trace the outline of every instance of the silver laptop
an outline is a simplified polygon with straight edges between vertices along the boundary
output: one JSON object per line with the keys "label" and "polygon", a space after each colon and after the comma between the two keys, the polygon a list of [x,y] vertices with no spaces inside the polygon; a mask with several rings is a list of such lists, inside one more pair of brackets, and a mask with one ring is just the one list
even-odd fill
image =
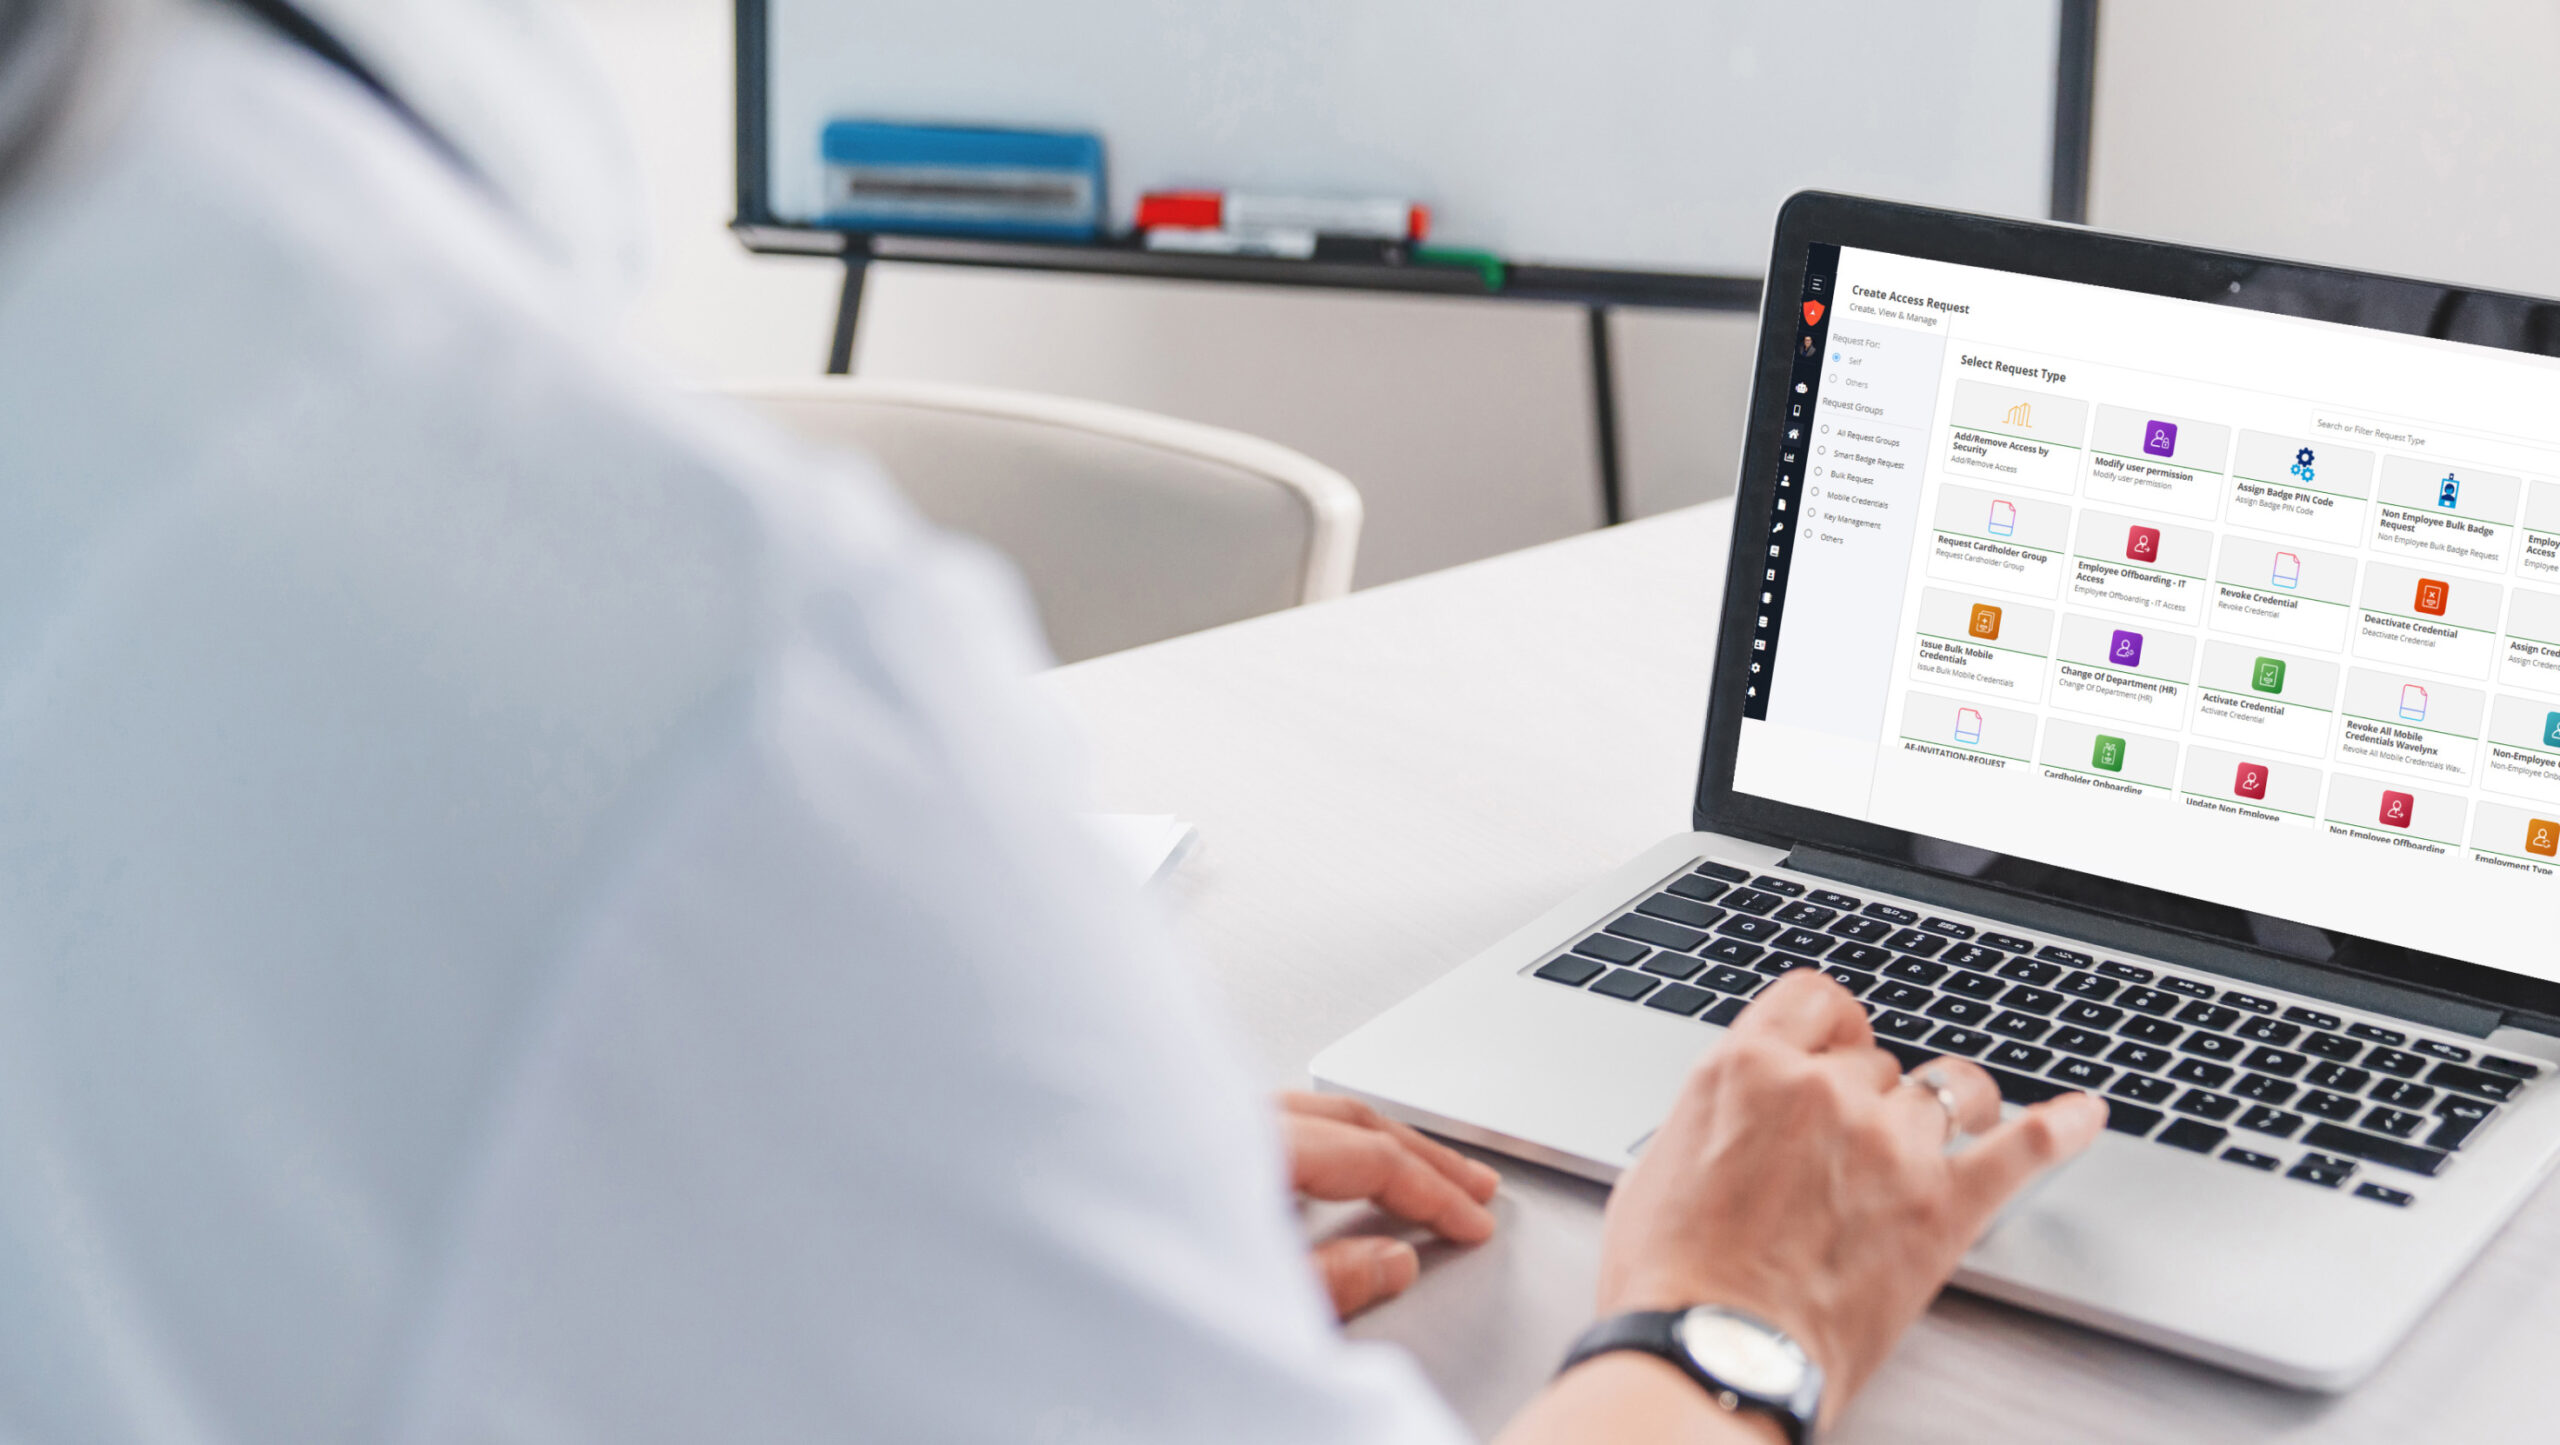
{"label": "silver laptop", "polygon": [[1783,208],[1772,255],[1694,823],[1321,1054],[1315,1079],[1433,1130],[1606,1182],[1634,1160],[1688,1070],[1771,977],[1820,968],[1861,998],[1881,1043],[1909,1063],[1956,1054],[1989,1068],[2013,1106],[2079,1088],[2109,1101],[2110,1131],[2009,1211],[1965,1260],[1960,1286],[2254,1375],[2311,1389],[2344,1389],[2372,1370],[2547,1174],[2560,1140],[2560,668],[2560,360],[2560,304],[1811,193]]}

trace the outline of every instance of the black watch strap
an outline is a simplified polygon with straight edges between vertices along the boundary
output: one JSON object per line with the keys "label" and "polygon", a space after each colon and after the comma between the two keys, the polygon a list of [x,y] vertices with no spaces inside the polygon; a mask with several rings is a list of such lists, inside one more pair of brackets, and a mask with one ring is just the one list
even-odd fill
{"label": "black watch strap", "polygon": [[1813,1432],[1809,1407],[1801,1412],[1793,1402],[1768,1398],[1735,1388],[1703,1368],[1681,1340],[1681,1326],[1688,1310],[1626,1312],[1597,1322],[1575,1341],[1559,1370],[1560,1374],[1596,1356],[1624,1350],[1648,1353],[1669,1361],[1702,1386],[1728,1411],[1748,1410],[1768,1417],[1778,1424],[1791,1445],[1809,1445]]}

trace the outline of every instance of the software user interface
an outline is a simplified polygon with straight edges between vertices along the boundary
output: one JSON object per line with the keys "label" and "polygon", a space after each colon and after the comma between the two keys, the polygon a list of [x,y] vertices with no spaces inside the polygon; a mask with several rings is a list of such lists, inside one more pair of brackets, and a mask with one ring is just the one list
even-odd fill
{"label": "software user interface", "polygon": [[1850,248],[1815,246],[1804,278],[1776,496],[1751,559],[1763,573],[1734,785],[1742,792],[2533,975],[2560,977],[2543,923],[2560,903],[2560,362],[2479,347]]}

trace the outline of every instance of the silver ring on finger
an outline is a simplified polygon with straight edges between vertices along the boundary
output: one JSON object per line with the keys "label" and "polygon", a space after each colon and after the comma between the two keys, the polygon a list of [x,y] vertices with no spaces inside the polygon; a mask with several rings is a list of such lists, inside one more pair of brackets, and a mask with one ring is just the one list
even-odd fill
{"label": "silver ring on finger", "polygon": [[1952,1141],[1963,1133],[1960,1101],[1943,1071],[1934,1064],[1921,1070],[1905,1075],[1903,1081],[1905,1085],[1922,1089],[1931,1095],[1945,1116],[1948,1140]]}

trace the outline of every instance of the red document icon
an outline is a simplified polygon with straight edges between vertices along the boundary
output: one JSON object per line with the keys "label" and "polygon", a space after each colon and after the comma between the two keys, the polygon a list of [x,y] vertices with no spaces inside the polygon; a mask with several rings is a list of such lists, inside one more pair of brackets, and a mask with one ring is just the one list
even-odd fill
{"label": "red document icon", "polygon": [[2161,535],[2159,529],[2145,526],[2131,526],[2128,531],[2126,554],[2128,560],[2145,563],[2157,562]]}
{"label": "red document icon", "polygon": [[2267,771],[2264,765],[2244,762],[2237,767],[2233,789],[2235,794],[2243,799],[2264,800],[2267,789]]}
{"label": "red document icon", "polygon": [[2442,617],[2446,612],[2449,593],[2449,584],[2439,580],[2422,578],[2417,587],[2413,606],[2416,612],[2427,615]]}
{"label": "red document icon", "polygon": [[2414,796],[2406,792],[2385,790],[2382,794],[2379,815],[2380,822],[2386,825],[2404,829],[2410,826],[2414,809]]}

